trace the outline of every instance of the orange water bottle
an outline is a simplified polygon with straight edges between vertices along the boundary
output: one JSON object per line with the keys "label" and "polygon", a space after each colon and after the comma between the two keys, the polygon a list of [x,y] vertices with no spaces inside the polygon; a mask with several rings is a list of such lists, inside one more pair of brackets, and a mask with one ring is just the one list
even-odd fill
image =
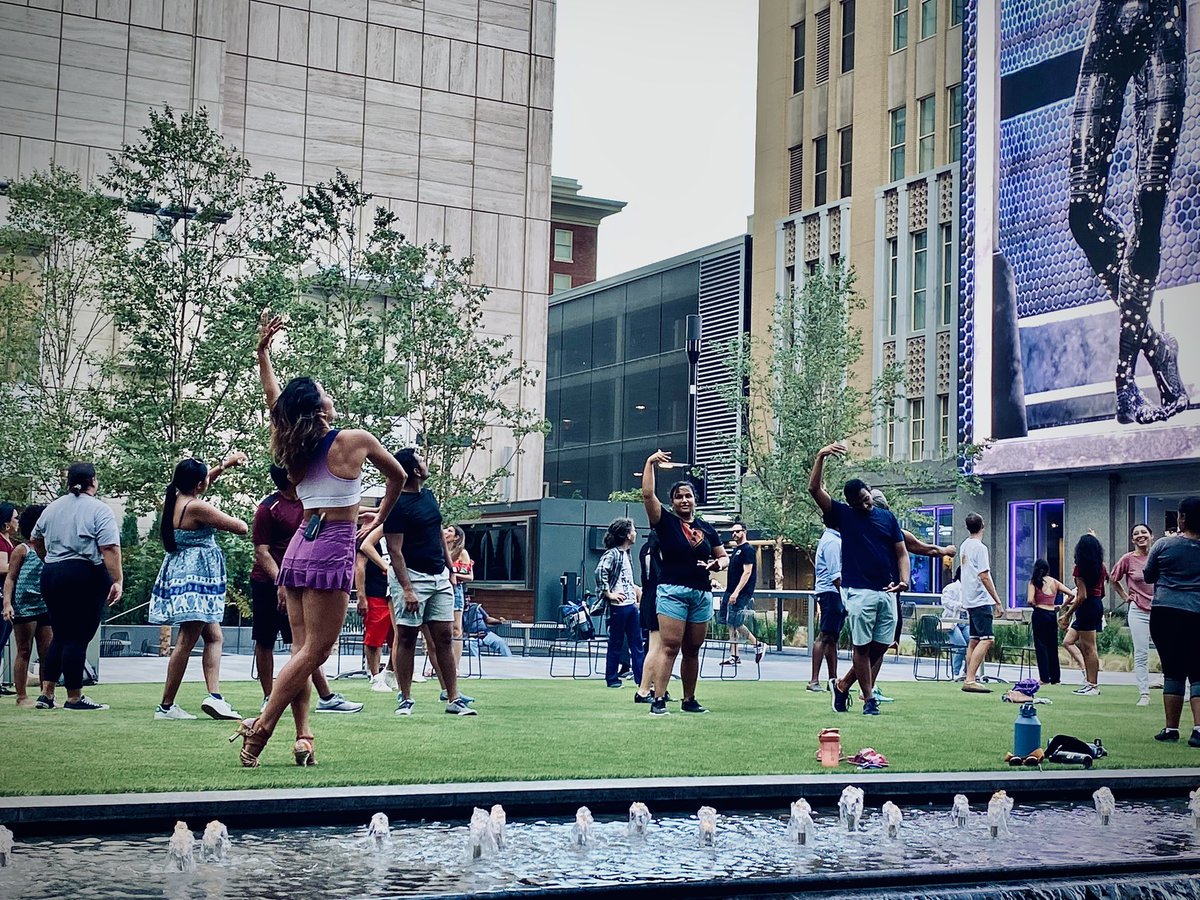
{"label": "orange water bottle", "polygon": [[818,734],[819,746],[818,754],[822,767],[837,767],[840,763],[842,754],[839,729],[833,728],[825,728]]}

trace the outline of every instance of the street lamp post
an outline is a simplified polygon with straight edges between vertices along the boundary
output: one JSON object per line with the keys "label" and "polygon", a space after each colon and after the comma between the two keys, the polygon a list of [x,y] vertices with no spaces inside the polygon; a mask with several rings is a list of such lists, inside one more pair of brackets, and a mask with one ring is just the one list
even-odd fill
{"label": "street lamp post", "polygon": [[686,319],[686,350],[689,366],[688,418],[687,449],[688,478],[693,481],[692,470],[696,463],[697,396],[698,366],[702,333],[702,317],[698,315],[689,315]]}

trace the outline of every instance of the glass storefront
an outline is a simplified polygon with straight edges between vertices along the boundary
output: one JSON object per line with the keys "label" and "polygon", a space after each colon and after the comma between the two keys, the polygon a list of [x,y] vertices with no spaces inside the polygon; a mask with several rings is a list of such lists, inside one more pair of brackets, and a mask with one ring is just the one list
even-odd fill
{"label": "glass storefront", "polygon": [[1063,532],[1065,502],[1061,499],[1012,501],[1008,504],[1009,518],[1008,528],[1009,546],[1007,603],[1010,608],[1024,608],[1026,604],[1026,589],[1036,560],[1045,559],[1049,565],[1049,574],[1059,580],[1064,580],[1064,563],[1066,550]]}
{"label": "glass storefront", "polygon": [[[915,536],[928,543],[944,546],[953,543],[953,507],[949,505],[919,507],[916,512],[922,517],[921,521],[910,524],[909,528]],[[955,561],[910,555],[911,565],[911,590],[918,593],[940,593],[944,586],[953,576],[952,567]]]}

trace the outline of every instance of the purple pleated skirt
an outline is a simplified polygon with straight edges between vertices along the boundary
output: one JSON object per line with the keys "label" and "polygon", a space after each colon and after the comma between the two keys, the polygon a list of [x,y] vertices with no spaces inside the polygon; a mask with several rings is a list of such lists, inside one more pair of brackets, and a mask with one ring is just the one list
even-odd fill
{"label": "purple pleated skirt", "polygon": [[292,537],[280,566],[276,583],[290,588],[307,588],[350,592],[354,579],[356,526],[354,522],[324,522],[318,537],[311,541],[304,538],[303,524]]}

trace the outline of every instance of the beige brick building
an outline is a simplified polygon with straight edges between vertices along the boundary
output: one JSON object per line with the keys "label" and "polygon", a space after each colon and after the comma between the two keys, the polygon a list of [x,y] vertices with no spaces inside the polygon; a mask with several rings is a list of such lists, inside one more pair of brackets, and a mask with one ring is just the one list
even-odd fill
{"label": "beige brick building", "polygon": [[840,261],[853,265],[867,308],[855,322],[863,331],[867,352],[855,377],[865,382],[893,359],[905,364],[909,385],[889,420],[872,434],[876,452],[899,459],[938,460],[954,451],[958,259],[958,161],[961,132],[962,3],[955,0],[767,0],[760,3],[752,315],[752,328],[761,335],[769,327],[775,295],[801,284],[814,265]]}
{"label": "beige brick building", "polygon": [[[256,172],[272,171],[291,185],[313,184],[342,169],[398,214],[404,232],[417,241],[442,240],[458,255],[475,257],[477,279],[493,288],[485,327],[509,339],[521,358],[545,370],[555,1],[546,0],[0,0],[0,180],[20,177],[55,162],[90,178],[107,167],[109,155],[135,137],[151,106],[206,107],[224,135],[244,152]],[[505,492],[510,500],[541,495],[542,447],[531,439]],[[541,379],[520,398],[527,408],[543,409],[545,388]],[[492,449],[496,463],[506,459],[511,441],[499,434]]]}

